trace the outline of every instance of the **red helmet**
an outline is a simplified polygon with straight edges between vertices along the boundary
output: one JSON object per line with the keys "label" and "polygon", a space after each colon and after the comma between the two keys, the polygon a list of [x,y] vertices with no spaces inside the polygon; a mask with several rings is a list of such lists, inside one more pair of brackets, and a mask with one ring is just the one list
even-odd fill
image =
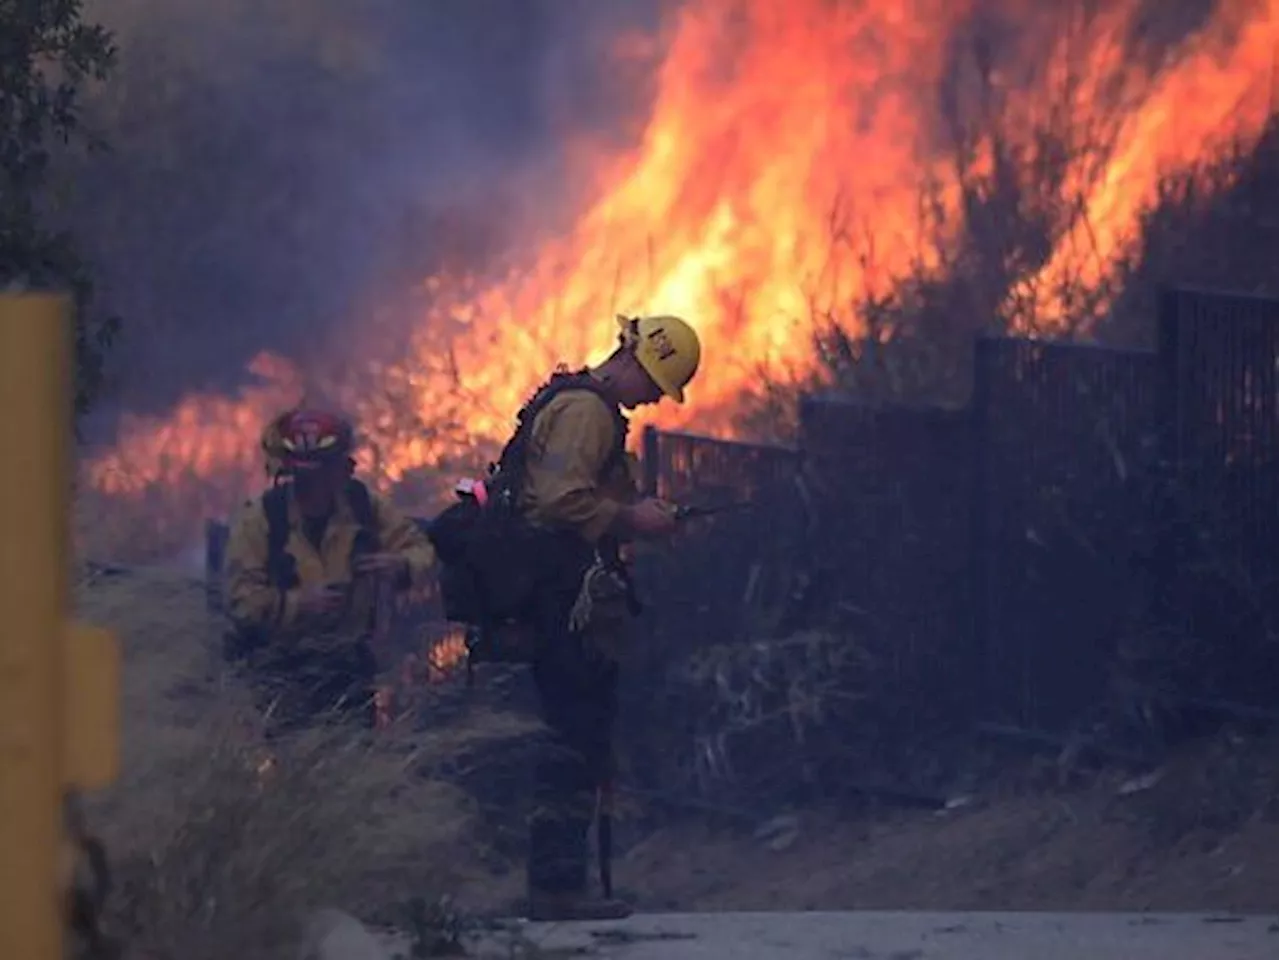
{"label": "red helmet", "polygon": [[264,434],[263,445],[270,467],[286,472],[311,469],[336,460],[349,459],[354,445],[354,432],[350,423],[335,414],[316,410],[292,410],[280,416],[270,424]]}

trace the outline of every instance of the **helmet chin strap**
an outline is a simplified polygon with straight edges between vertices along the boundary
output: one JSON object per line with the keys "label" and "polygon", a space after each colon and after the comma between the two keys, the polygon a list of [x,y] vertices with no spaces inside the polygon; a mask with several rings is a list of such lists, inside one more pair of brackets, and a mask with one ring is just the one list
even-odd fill
{"label": "helmet chin strap", "polygon": [[628,357],[633,358],[634,354],[629,344],[620,342],[619,351],[613,355],[594,370],[595,374],[605,390],[615,402],[621,402],[621,398],[617,397],[622,371],[622,365],[628,363]]}
{"label": "helmet chin strap", "polygon": [[638,328],[639,318],[618,314],[618,319],[624,325],[620,331],[618,337],[619,347],[626,349],[632,349],[639,340],[639,333]]}

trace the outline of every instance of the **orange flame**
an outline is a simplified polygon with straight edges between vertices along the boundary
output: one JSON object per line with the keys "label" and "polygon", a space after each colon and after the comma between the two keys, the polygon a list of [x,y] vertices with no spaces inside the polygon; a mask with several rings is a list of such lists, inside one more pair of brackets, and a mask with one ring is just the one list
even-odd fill
{"label": "orange flame", "polygon": [[456,668],[464,662],[467,656],[465,637],[461,629],[456,629],[447,636],[434,642],[427,653],[428,679],[431,682],[441,682]]}
{"label": "orange flame", "polygon": [[435,639],[428,638],[422,653],[408,653],[400,663],[398,682],[400,688],[409,689],[422,684],[437,684],[445,682],[466,659],[467,653],[464,630],[460,626],[437,621],[432,626]]}
{"label": "orange flame", "polygon": [[[323,385],[357,414],[375,452],[365,463],[385,490],[411,472],[467,456],[473,442],[502,439],[520,402],[557,361],[598,360],[611,346],[613,312],[678,312],[694,320],[704,339],[704,364],[684,406],[653,415],[661,425],[691,423],[710,433],[732,433],[735,401],[767,371],[785,376],[811,371],[814,319],[832,316],[856,334],[858,299],[893,290],[905,277],[945,270],[947,245],[962,207],[962,178],[991,171],[997,143],[1014,157],[1031,155],[1046,124],[1058,126],[1070,153],[1063,174],[1046,188],[1070,215],[1058,224],[1048,256],[1007,291],[1005,320],[1016,329],[1055,329],[1078,307],[1064,293],[1072,284],[1102,291],[1139,249],[1141,217],[1157,199],[1162,176],[1195,170],[1239,138],[1260,132],[1273,108],[1278,20],[1276,0],[1220,0],[1205,21],[1157,61],[1132,55],[1129,43],[1145,7],[1136,0],[1118,0],[1088,20],[1071,14],[1071,5],[1006,0],[1002,13],[1020,28],[986,78],[1000,115],[976,136],[965,159],[942,137],[936,104],[976,13],[970,0],[788,0],[691,0],[670,22],[649,119],[634,151],[606,154],[584,139],[566,147],[596,195],[567,234],[540,241],[531,256],[493,283],[476,277],[435,277],[423,286],[427,304],[409,339],[409,354],[376,364],[376,392],[347,380]],[[254,361],[269,381],[235,398],[190,396],[166,419],[127,418],[116,448],[85,467],[92,488],[130,498],[216,476],[225,501],[252,485],[258,430],[268,414],[297,393],[302,378],[282,360]],[[932,214],[922,215],[923,187],[933,187]],[[637,39],[619,42],[619,56],[633,56]]]}
{"label": "orange flame", "polygon": [[[1171,171],[1187,170],[1261,130],[1275,106],[1277,34],[1280,29],[1280,5],[1274,0],[1223,0],[1214,18],[1178,51],[1178,56],[1152,77],[1128,57],[1121,40],[1132,24],[1134,10],[1119,4],[1105,11],[1094,29],[1088,70],[1075,70],[1081,81],[1073,108],[1085,114],[1093,103],[1117,102],[1136,105],[1118,114],[1105,162],[1090,176],[1083,163],[1072,170],[1063,187],[1068,196],[1078,196],[1082,213],[1058,241],[1044,267],[1021,287],[1023,293],[1036,291],[1046,302],[1050,321],[1060,321],[1064,305],[1052,301],[1073,277],[1086,289],[1100,287],[1118,267],[1137,252],[1139,217],[1155,203],[1162,178]],[[1050,72],[1066,72],[1072,48],[1061,40],[1053,51]],[[1109,82],[1119,90],[1105,91]]]}
{"label": "orange flame", "polygon": [[238,398],[201,394],[187,395],[166,418],[126,415],[121,425],[122,443],[115,449],[91,461],[85,470],[89,482],[96,489],[111,495],[140,495],[152,486],[173,487],[213,473],[239,472],[246,478],[265,470],[257,440],[270,416],[301,399],[301,375],[287,359],[264,353],[249,361],[248,372],[264,382],[244,389]]}

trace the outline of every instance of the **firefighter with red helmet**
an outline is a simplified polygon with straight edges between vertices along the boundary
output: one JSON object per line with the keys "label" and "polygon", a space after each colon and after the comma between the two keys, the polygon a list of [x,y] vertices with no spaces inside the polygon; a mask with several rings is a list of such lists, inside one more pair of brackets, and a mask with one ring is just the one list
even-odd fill
{"label": "firefighter with red helmet", "polygon": [[360,583],[384,578],[400,589],[420,586],[431,576],[435,553],[416,524],[354,477],[354,429],[344,418],[322,410],[295,409],[276,417],[263,432],[262,445],[272,486],[265,494],[244,504],[233,521],[225,558],[225,595],[231,626],[227,650],[229,658],[248,667],[251,681],[278,731],[307,724],[326,712],[371,719],[377,664],[369,642],[373,612],[370,592],[353,589]]}

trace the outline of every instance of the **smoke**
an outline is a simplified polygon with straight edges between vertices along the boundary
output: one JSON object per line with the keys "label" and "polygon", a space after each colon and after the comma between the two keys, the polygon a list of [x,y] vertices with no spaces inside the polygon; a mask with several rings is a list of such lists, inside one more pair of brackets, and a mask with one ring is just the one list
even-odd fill
{"label": "smoke", "polygon": [[[123,316],[126,332],[110,361],[108,401],[89,433],[105,440],[116,412],[160,413],[188,391],[227,392],[244,383],[246,361],[264,349],[294,359],[306,370],[357,353],[361,328],[411,308],[412,293],[425,277],[441,269],[473,271],[566,231],[594,187],[576,174],[601,165],[582,161],[634,147],[646,118],[670,0],[480,0],[428,3],[412,0],[89,0],[86,14],[116,31],[121,68],[92,98],[87,119],[111,150],[75,157],[67,168],[70,195],[61,213],[93,262],[102,306]],[[1208,1],[1192,0],[1141,23],[1186,28]],[[1000,46],[996,19],[978,18],[974,27]]]}
{"label": "smoke", "polygon": [[618,56],[618,38],[649,35],[658,25],[658,0],[472,0],[434,4],[403,0],[109,0],[90,0],[86,14],[116,32],[120,69],[88,102],[87,121],[110,149],[70,157],[65,171],[71,190],[60,214],[94,264],[101,306],[123,316],[126,333],[110,361],[111,393],[94,432],[104,433],[115,411],[160,412],[188,390],[231,390],[243,379],[246,360],[265,349],[302,361],[336,339],[359,337],[363,313],[396,301],[441,263],[460,262],[472,268],[556,225],[582,185],[565,182],[565,151],[589,143],[622,146],[634,132],[630,118],[643,113],[644,61]]}
{"label": "smoke", "polygon": [[[483,458],[529,390],[555,362],[585,360],[608,342],[611,311],[659,307],[694,317],[716,357],[699,376],[694,402],[642,422],[734,434],[763,373],[788,387],[824,374],[811,337],[832,322],[855,338],[892,306],[902,329],[920,329],[930,356],[965,358],[973,326],[1066,333],[1093,327],[1131,276],[1151,207],[1186,183],[1183,223],[1217,193],[1204,168],[1260,132],[1274,106],[1275,5],[1266,0],[1067,0],[1049,7],[1026,0],[795,0],[436,0],[234,0],[202,7],[193,0],[96,0],[121,40],[122,71],[94,97],[90,117],[115,150],[76,158],[67,220],[91,248],[107,303],[125,316],[127,338],[114,360],[118,391],[82,461],[83,486],[111,507],[93,512],[103,556],[145,548],[156,555],[192,540],[202,517],[219,516],[262,482],[255,441],[266,419],[301,395],[348,411],[364,433],[362,472],[404,499],[428,500],[441,480]],[[1164,254],[1148,278],[1200,276],[1192,265]],[[1191,247],[1181,226],[1165,253]]]}

